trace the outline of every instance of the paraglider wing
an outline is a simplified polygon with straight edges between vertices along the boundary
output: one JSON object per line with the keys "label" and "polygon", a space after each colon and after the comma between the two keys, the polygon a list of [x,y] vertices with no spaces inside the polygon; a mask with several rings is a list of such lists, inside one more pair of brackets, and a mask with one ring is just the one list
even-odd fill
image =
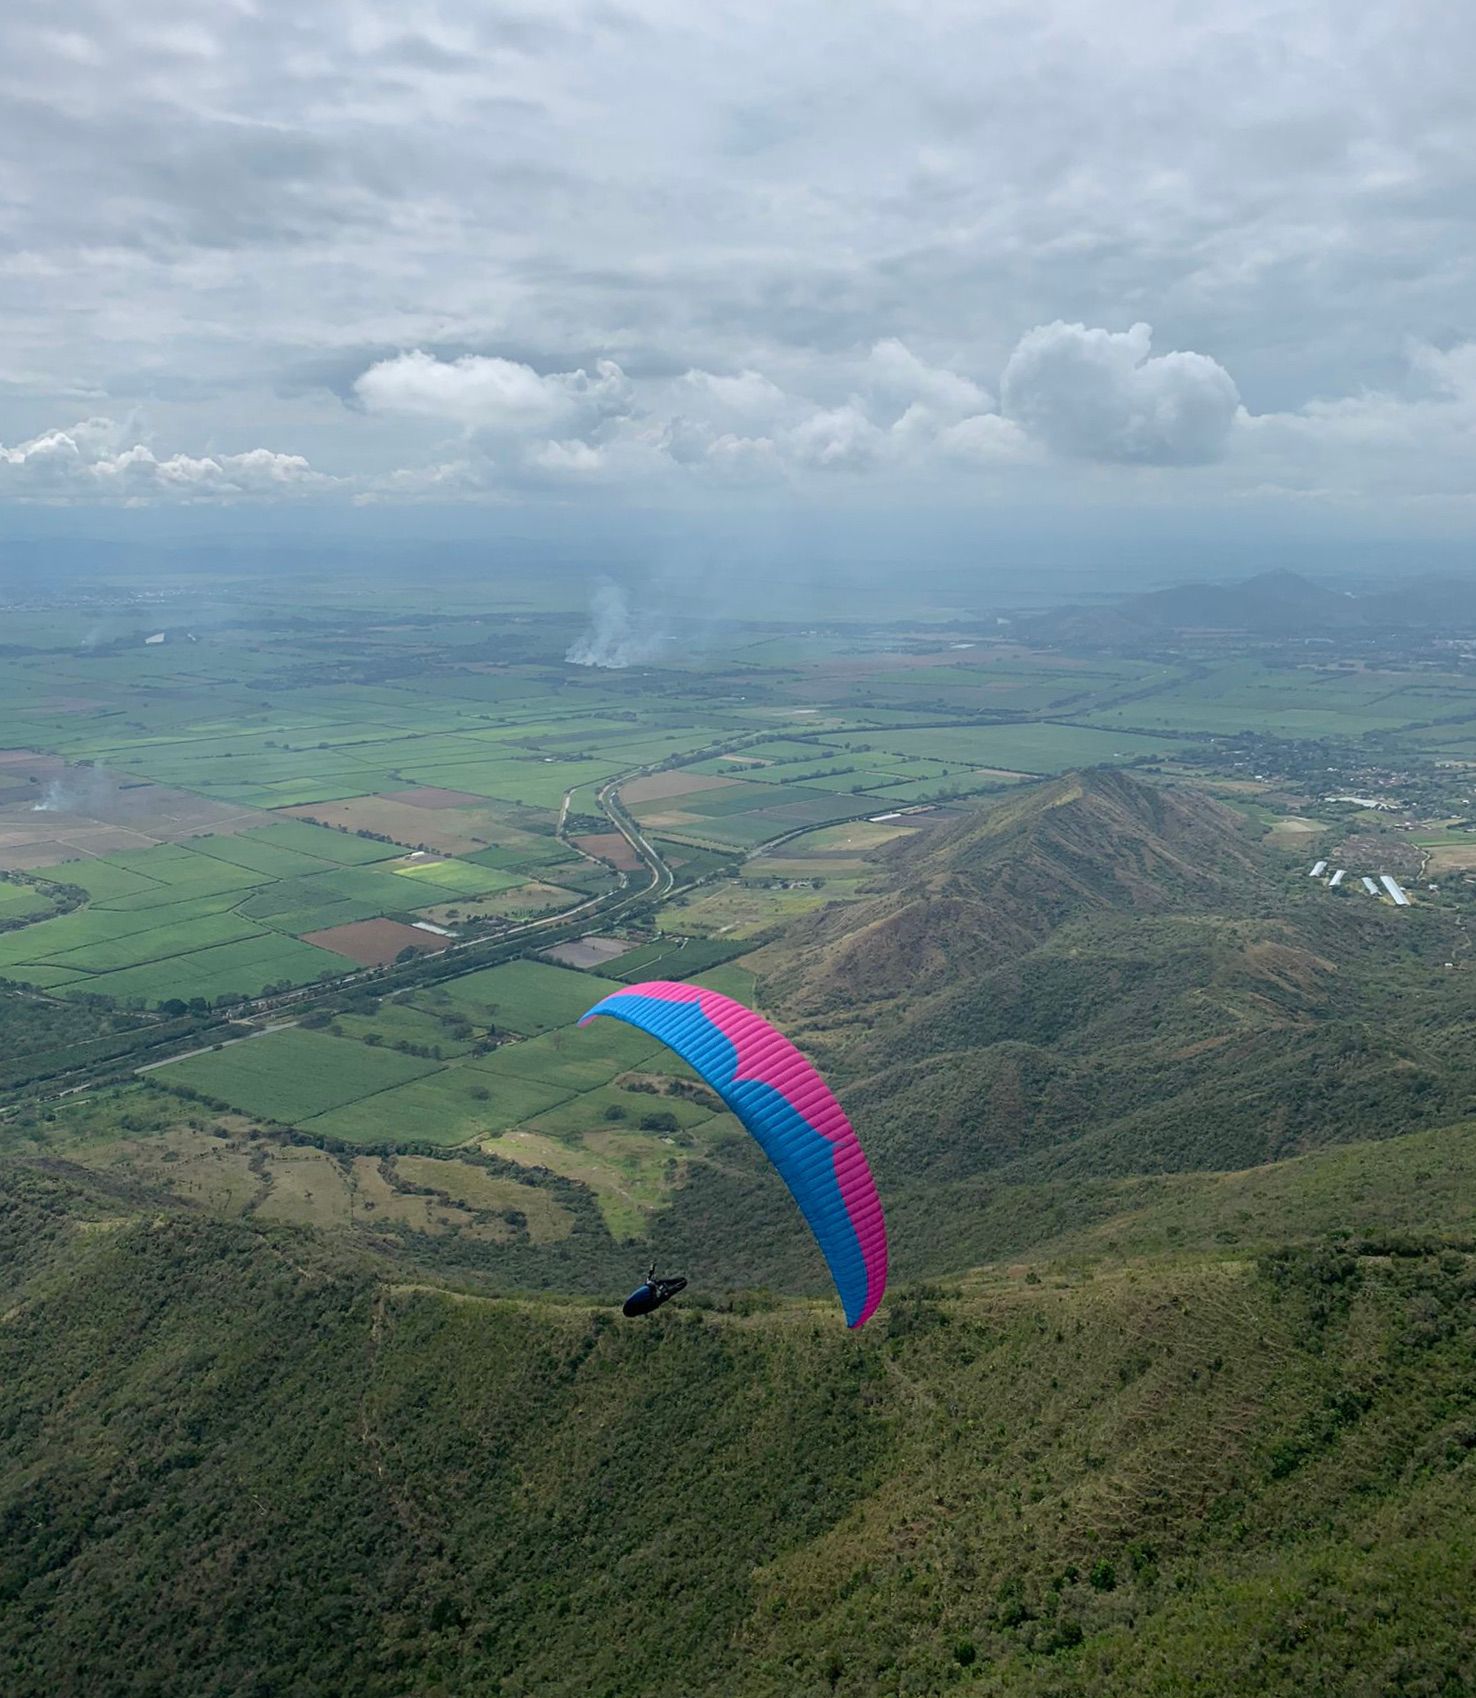
{"label": "paraglider wing", "polygon": [[791,1043],[764,1019],[730,998],[686,982],[653,981],[614,991],[583,1016],[581,1027],[601,1014],[618,1018],[658,1038],[693,1067],[750,1131],[785,1181],[826,1258],[850,1327],[862,1326],[880,1302],[888,1275],[885,1221],[869,1166],[847,1117],[818,1073]]}

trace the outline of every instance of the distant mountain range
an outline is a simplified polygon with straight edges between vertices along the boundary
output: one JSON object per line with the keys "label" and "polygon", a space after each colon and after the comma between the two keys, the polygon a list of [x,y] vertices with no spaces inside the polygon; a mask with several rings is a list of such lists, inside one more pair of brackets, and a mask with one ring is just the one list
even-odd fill
{"label": "distant mountain range", "polygon": [[1317,584],[1290,570],[1265,572],[1234,584],[1189,584],[1128,596],[1106,607],[1067,606],[1017,621],[1018,632],[1029,640],[1112,645],[1157,635],[1201,631],[1277,637],[1407,629],[1476,627],[1476,581],[1436,576],[1414,578],[1374,592],[1357,594]]}

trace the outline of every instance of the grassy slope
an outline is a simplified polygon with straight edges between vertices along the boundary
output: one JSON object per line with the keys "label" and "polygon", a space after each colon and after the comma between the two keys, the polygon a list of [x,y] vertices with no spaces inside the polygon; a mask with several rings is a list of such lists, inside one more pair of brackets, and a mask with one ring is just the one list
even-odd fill
{"label": "grassy slope", "polygon": [[1341,901],[1250,840],[1231,813],[1206,800],[1153,789],[1125,775],[1090,773],[1032,790],[946,832],[894,871],[887,891],[795,925],[762,954],[764,999],[832,1071],[889,1186],[926,1174],[944,1181],[991,1171],[1032,1185],[1054,1178],[1245,1166],[1327,1144],[1454,1120],[1476,1108],[1467,976],[1444,967],[1464,949],[1453,911],[1431,904],[1403,914],[1368,901]]}
{"label": "grassy slope", "polygon": [[989,1280],[964,1293],[901,1295],[860,1339],[803,1305],[745,1314],[670,1313],[637,1328],[575,1305],[490,1301],[391,1282],[297,1234],[162,1215],[147,1198],[90,1193],[52,1176],[12,1167],[0,1198],[0,1688],[18,1693],[301,1694],[766,1695],[918,1693],[1455,1693],[1473,1654],[1473,1279],[1465,1256],[1388,1259],[1303,1251],[1250,1264],[1165,1260],[1070,1283]]}

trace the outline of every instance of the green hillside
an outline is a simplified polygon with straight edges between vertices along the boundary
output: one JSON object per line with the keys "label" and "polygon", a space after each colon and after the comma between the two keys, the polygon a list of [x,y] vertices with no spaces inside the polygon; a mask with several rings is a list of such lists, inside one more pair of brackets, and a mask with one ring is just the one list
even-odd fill
{"label": "green hillside", "polygon": [[1458,1693],[1476,1651],[1472,1477],[1476,1281],[1465,1253],[1393,1256],[1311,1246],[1238,1262],[1183,1256],[1065,1280],[993,1273],[954,1289],[901,1291],[859,1339],[810,1306],[667,1312],[640,1328],[579,1304],[478,1299],[377,1272],[301,1234],[196,1218],[12,1164],[0,1201],[0,1689],[19,1694],[471,1694],[608,1695],[1135,1694]]}
{"label": "green hillside", "polygon": [[1240,816],[1198,794],[1160,788],[1118,772],[1091,772],[1041,787],[939,834],[926,852],[896,866],[881,894],[798,923],[762,954],[764,995],[834,1072],[882,1167],[895,1179],[993,1172],[1006,1181],[1244,1166],[1349,1139],[1392,1134],[1476,1112],[1476,1066],[1466,974],[1446,967],[1469,953],[1456,908],[1432,903],[1406,911],[1310,885],[1303,867],[1258,844]]}

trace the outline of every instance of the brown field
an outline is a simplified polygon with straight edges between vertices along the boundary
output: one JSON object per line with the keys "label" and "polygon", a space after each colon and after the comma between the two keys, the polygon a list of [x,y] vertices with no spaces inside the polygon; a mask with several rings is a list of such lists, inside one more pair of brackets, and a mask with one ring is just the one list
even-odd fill
{"label": "brown field", "polygon": [[735,781],[721,776],[700,774],[679,770],[651,774],[632,780],[621,787],[621,797],[629,805],[728,786]]}
{"label": "brown field", "polygon": [[538,881],[531,881],[484,897],[453,899],[435,906],[418,908],[416,913],[433,923],[445,925],[478,918],[515,918],[573,906],[582,899],[581,894],[561,887]]}
{"label": "brown field", "polygon": [[580,969],[596,967],[629,950],[631,946],[629,940],[594,936],[588,936],[557,945],[543,952],[544,958],[568,966]]}
{"label": "brown field", "polygon": [[[443,805],[430,808],[387,796],[369,796],[299,805],[277,810],[279,814],[330,826],[341,826],[351,831],[367,830],[412,848],[422,844],[444,855],[463,855],[497,843],[520,840],[486,805],[486,798],[473,798],[481,806],[464,809]],[[401,799],[410,792],[395,792]]]}
{"label": "brown field", "polygon": [[623,835],[617,832],[574,837],[572,842],[588,854],[596,856],[623,871],[637,871],[642,864],[639,857]]}
{"label": "brown field", "polygon": [[408,947],[424,953],[438,952],[450,946],[454,939],[438,936],[402,922],[385,919],[376,919],[354,922],[305,934],[303,941],[328,949],[366,966],[386,965],[394,960],[400,951]]}
{"label": "brown field", "polygon": [[420,786],[401,790],[382,793],[384,800],[432,810],[467,807],[475,808],[485,806],[485,798],[468,793],[434,786]]}
{"label": "brown field", "polygon": [[351,1220],[350,1194],[341,1165],[326,1152],[310,1148],[277,1148],[272,1151],[266,1173],[270,1185],[254,1210],[258,1218],[302,1226],[348,1226]]}
{"label": "brown field", "polygon": [[6,748],[0,751],[0,765],[6,769],[7,776],[14,777],[17,771],[28,777],[32,772],[42,777],[55,775],[61,771],[65,764],[60,757],[47,755],[23,748]]}
{"label": "brown field", "polygon": [[677,810],[640,814],[640,825],[649,830],[662,830],[710,823],[707,817]]}
{"label": "brown field", "polygon": [[83,858],[82,852],[58,840],[42,838],[34,841],[11,844],[0,841],[0,870],[6,871],[49,868],[65,862]]}
{"label": "brown field", "polygon": [[[14,749],[0,752],[0,869],[35,868],[178,841],[206,832],[228,834],[262,824],[261,812],[216,802],[170,787],[119,779],[101,768],[70,767],[55,757]],[[48,796],[62,805],[38,810],[35,803]]]}
{"label": "brown field", "polygon": [[1429,849],[1425,872],[1432,877],[1441,872],[1466,871],[1476,869],[1476,844],[1470,845],[1439,845]]}

